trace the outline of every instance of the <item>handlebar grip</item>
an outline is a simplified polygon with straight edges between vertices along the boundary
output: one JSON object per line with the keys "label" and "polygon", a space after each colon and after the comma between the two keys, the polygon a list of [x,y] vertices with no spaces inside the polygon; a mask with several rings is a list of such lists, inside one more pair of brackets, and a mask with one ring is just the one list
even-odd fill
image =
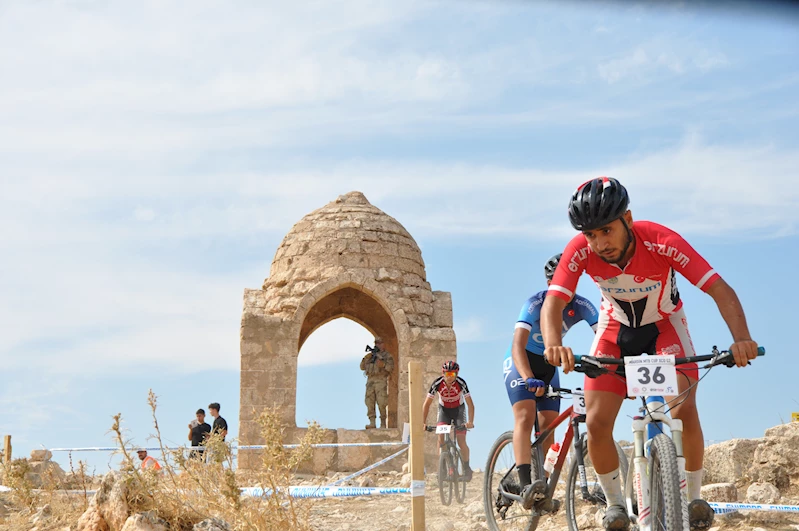
{"label": "handlebar grip", "polygon": [[766,351],[764,347],[763,346],[759,346],[757,350],[757,355],[760,356],[764,356],[766,353]]}

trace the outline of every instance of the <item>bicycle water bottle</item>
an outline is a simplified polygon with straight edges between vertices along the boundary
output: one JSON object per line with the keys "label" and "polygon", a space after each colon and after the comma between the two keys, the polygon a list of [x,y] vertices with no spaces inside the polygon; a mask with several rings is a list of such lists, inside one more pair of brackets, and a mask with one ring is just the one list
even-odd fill
{"label": "bicycle water bottle", "polygon": [[556,443],[552,444],[546,455],[544,466],[544,470],[548,473],[552,473],[557,462],[559,452],[561,447],[559,442],[554,442]]}

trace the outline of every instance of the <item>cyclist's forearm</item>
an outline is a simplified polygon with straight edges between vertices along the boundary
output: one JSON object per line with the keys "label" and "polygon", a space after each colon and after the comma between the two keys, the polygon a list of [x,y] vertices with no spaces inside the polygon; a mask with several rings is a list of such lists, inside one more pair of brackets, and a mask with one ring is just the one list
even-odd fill
{"label": "cyclist's forearm", "polygon": [[471,397],[467,397],[466,402],[467,400],[468,412],[468,422],[473,424],[475,414],[474,403]]}
{"label": "cyclist's forearm", "polygon": [[529,336],[529,331],[523,328],[516,328],[512,345],[512,357],[514,365],[522,378],[526,379],[534,376],[527,357],[526,350],[526,346]]}
{"label": "cyclist's forearm", "polygon": [[708,291],[716,303],[721,315],[728,327],[733,337],[733,341],[743,341],[751,339],[743,308],[735,292],[723,279],[718,279]]}
{"label": "cyclist's forearm", "polygon": [[541,330],[544,342],[546,348],[557,346],[562,346],[562,337],[563,317],[562,312],[568,303],[556,296],[547,296],[542,306],[540,317]]}

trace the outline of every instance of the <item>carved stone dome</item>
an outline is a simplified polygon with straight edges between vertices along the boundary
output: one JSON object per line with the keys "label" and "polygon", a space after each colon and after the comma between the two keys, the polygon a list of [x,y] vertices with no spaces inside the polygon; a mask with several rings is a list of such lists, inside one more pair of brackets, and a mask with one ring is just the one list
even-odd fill
{"label": "carved stone dome", "polygon": [[[263,288],[267,296],[267,313],[286,314],[294,310],[302,297],[320,283],[350,272],[381,283],[389,295],[410,301],[404,309],[407,314],[430,314],[433,297],[426,279],[425,266],[420,249],[411,235],[398,221],[370,203],[361,192],[354,191],[344,195],[305,216],[291,228],[277,250],[271,265],[270,276],[264,281]],[[421,302],[414,307],[413,300]]]}

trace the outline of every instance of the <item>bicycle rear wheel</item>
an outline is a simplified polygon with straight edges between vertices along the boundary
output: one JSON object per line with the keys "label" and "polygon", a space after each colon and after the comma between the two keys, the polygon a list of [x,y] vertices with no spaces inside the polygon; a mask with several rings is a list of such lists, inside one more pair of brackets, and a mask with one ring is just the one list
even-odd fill
{"label": "bicycle rear wheel", "polygon": [[656,531],[688,531],[683,528],[682,500],[680,490],[680,480],[676,452],[673,441],[664,434],[659,434],[652,439],[650,450],[649,468],[650,488],[650,502],[652,529]]}
{"label": "bicycle rear wheel", "polygon": [[454,463],[457,476],[456,475],[457,481],[454,481],[454,491],[456,500],[459,504],[465,502],[467,480],[464,478],[465,472],[461,456],[458,450],[452,449],[452,459]]}
{"label": "bicycle rear wheel", "polygon": [[[591,528],[595,526],[595,515],[597,511],[606,508],[606,501],[604,493],[598,482],[598,478],[588,454],[587,438],[584,432],[580,437],[580,448],[582,449],[587,496],[582,492],[578,460],[575,455],[571,461],[568,474],[566,488],[566,509],[569,531],[577,531]],[[619,461],[620,477],[626,480],[629,463],[621,447],[615,443]]]}
{"label": "bicycle rear wheel", "polygon": [[[510,500],[499,494],[499,483],[502,482],[505,490],[518,495],[521,490],[518,474],[515,468],[515,461],[513,449],[513,431],[508,431],[499,436],[490,449],[485,469],[483,494],[485,515],[488,528],[492,531],[532,531],[536,529],[541,516],[533,516],[531,511],[524,510],[520,503]],[[537,453],[533,450],[532,476],[536,476],[539,467],[537,461]]]}
{"label": "bicycle rear wheel", "polygon": [[451,456],[448,450],[445,447],[442,451],[439,457],[439,467],[438,480],[441,503],[446,506],[451,504],[453,490],[453,481],[450,472],[454,472],[454,468],[451,464]]}

